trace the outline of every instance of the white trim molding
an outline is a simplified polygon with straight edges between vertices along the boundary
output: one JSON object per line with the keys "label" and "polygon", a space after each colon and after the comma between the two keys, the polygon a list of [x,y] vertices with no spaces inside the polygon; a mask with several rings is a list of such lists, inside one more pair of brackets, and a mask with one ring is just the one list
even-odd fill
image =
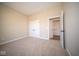
{"label": "white trim molding", "polygon": [[49,38],[42,37],[38,37],[30,36],[29,34],[28,38],[29,37],[37,38],[45,40],[49,40]]}
{"label": "white trim molding", "polygon": [[40,39],[49,40],[49,38],[39,37]]}
{"label": "white trim molding", "polygon": [[20,37],[19,37],[11,40],[0,43],[0,45],[6,44],[10,42],[11,42],[22,39],[23,38],[28,37],[25,35]]}

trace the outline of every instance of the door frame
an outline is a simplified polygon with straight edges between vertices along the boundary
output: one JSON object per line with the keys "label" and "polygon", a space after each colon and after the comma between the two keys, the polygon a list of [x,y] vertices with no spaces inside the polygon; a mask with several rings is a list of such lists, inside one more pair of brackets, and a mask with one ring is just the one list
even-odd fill
{"label": "door frame", "polygon": [[[60,18],[60,22],[62,19],[63,23],[63,42],[61,42],[62,41],[60,37],[60,41],[60,44],[62,48],[65,48],[65,31],[64,27],[65,29],[64,24],[64,13],[62,9],[60,16],[57,16],[51,17],[48,19],[50,24],[50,20],[57,18]],[[60,26],[61,26],[61,25],[60,24]],[[50,26],[49,25],[49,27],[50,27]],[[49,32],[49,34],[50,34],[50,33]],[[50,37],[49,38],[50,40]]]}
{"label": "door frame", "polygon": [[61,44],[62,48],[65,48],[65,26],[64,15],[64,11],[62,9],[60,16],[60,20],[64,21],[63,22],[63,31],[61,29],[61,32],[63,32],[63,41]]}

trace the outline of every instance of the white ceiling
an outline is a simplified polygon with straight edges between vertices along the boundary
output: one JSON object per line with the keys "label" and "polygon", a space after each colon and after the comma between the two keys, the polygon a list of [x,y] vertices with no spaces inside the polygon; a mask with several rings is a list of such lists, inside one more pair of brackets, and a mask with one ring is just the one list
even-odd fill
{"label": "white ceiling", "polygon": [[4,2],[3,4],[18,11],[26,15],[31,15],[42,10],[46,9],[51,6],[59,5],[61,3],[57,2]]}

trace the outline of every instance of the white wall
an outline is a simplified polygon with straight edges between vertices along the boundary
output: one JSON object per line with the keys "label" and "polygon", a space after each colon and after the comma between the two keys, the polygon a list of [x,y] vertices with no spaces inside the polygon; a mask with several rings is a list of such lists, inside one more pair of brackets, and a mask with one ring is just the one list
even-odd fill
{"label": "white wall", "polygon": [[7,7],[8,6],[0,5],[1,11],[1,19],[0,20],[1,22],[0,27],[1,25],[0,29],[1,28],[0,32],[1,30],[0,37],[1,35],[0,43],[1,43],[13,40],[20,37],[27,36],[27,17],[16,11],[12,9]]}
{"label": "white wall", "polygon": [[68,49],[70,51],[71,55],[78,55],[79,57],[79,3],[73,2],[75,3],[65,3],[64,6],[64,18],[65,22],[64,20],[65,24],[65,43],[66,49]]}
{"label": "white wall", "polygon": [[1,4],[0,6],[0,40],[1,38]]}
{"label": "white wall", "polygon": [[[1,23],[1,30],[0,30],[2,34],[0,34],[1,36],[0,42],[2,43],[3,42],[9,41],[15,39],[19,37],[28,36],[28,32],[29,28],[28,30],[29,22],[30,22],[34,20],[39,20],[40,28],[40,38],[45,39],[47,39],[48,41],[49,37],[49,18],[55,16],[59,16],[61,11],[61,4],[56,4],[58,5],[52,6],[50,7],[37,13],[35,13],[35,14],[28,17],[18,12],[17,11],[10,8],[6,6],[0,5],[1,7],[1,11],[2,9],[1,14],[2,12],[1,17],[3,19],[0,19]],[[27,23],[28,18],[29,20]]]}
{"label": "white wall", "polygon": [[31,21],[35,20],[39,20],[40,24],[40,38],[45,39],[47,39],[48,41],[49,37],[49,18],[52,17],[56,16],[60,16],[61,8],[61,4],[55,6],[53,6],[41,11],[38,13],[32,14],[34,15],[29,16],[29,25]]}

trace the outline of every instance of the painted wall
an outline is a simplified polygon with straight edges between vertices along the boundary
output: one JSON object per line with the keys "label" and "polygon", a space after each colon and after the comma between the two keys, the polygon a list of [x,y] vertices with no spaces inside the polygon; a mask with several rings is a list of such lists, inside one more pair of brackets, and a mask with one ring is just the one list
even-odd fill
{"label": "painted wall", "polygon": [[[23,15],[22,14],[12,9],[2,5],[0,5],[0,8],[1,8],[1,18],[0,18],[1,24],[0,25],[1,27],[0,28],[2,29],[0,30],[1,32],[0,35],[1,35],[0,43],[8,41],[13,40],[20,37],[27,36],[27,17]],[[1,31],[2,30],[2,31]]]}
{"label": "painted wall", "polygon": [[[8,7],[3,5],[0,5],[1,10],[0,8],[1,12],[0,10],[1,13],[0,16],[1,14],[0,22],[1,20],[0,27],[0,34],[1,32],[0,37],[0,43],[6,42],[12,40],[13,40],[20,37],[27,36],[28,36],[28,32],[29,28],[28,27],[30,23],[30,21],[35,20],[39,20],[40,28],[40,38],[45,39],[49,39],[49,18],[55,16],[59,16],[60,14],[61,8],[61,4],[57,4],[56,6],[52,6],[45,10],[39,11],[41,12],[35,13],[35,14],[28,17],[24,15],[21,13],[19,13],[19,12]],[[29,20],[27,23],[28,18]]]}
{"label": "painted wall", "polygon": [[0,6],[0,40],[1,38],[1,4]]}
{"label": "painted wall", "polygon": [[[39,13],[36,13],[30,16],[29,17],[29,25],[31,21],[35,20],[39,20],[40,22],[40,38],[49,39],[49,18],[52,17],[56,16],[60,16],[61,8],[60,6],[61,4],[54,6],[48,8],[48,9],[40,11]],[[29,29],[30,29],[30,28],[29,27]],[[30,34],[29,33],[29,35],[30,35]]]}
{"label": "painted wall", "polygon": [[65,41],[66,49],[68,49],[69,50],[71,55],[76,55],[77,56],[78,55],[79,57],[79,24],[78,26],[79,22],[79,3],[64,3],[63,8],[64,6],[64,18],[65,22],[64,20],[65,24]]}

